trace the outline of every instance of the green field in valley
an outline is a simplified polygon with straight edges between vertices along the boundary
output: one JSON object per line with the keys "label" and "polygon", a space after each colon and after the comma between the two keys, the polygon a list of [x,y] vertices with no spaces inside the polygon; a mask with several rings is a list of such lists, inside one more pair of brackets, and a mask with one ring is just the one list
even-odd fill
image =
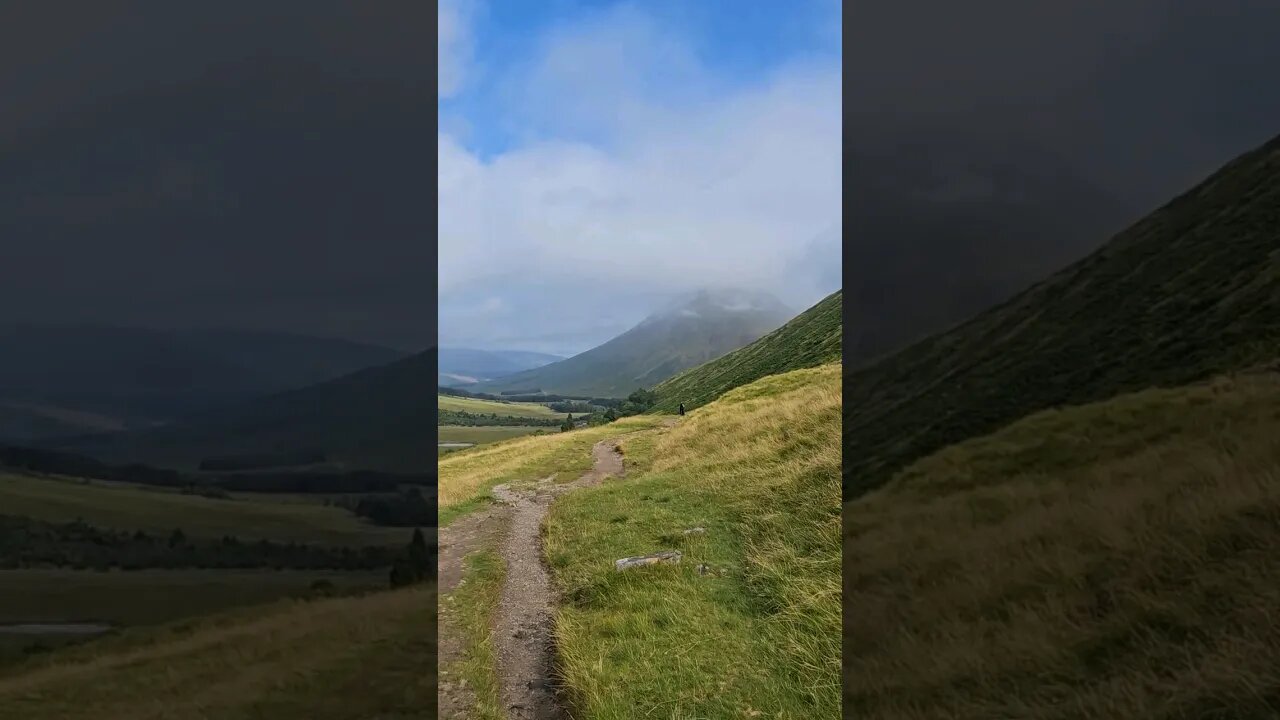
{"label": "green field in valley", "polygon": [[243,539],[261,539],[354,546],[403,544],[408,540],[410,530],[375,526],[338,507],[326,507],[318,501],[281,503],[270,499],[257,500],[241,494],[232,499],[215,499],[162,488],[81,480],[45,478],[0,471],[0,506],[6,514],[53,522],[70,522],[80,518],[90,525],[121,530],[168,533],[179,527],[189,537],[220,538],[227,534]]}
{"label": "green field in valley", "polygon": [[526,402],[504,402],[475,398],[438,394],[438,409],[487,415],[494,414],[501,416],[531,418],[546,418],[555,417],[561,415],[543,404]]}

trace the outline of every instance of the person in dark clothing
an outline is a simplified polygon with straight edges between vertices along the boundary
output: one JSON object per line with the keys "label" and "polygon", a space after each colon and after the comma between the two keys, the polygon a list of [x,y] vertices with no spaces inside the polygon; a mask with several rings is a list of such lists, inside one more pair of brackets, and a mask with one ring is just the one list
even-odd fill
{"label": "person in dark clothing", "polygon": [[685,413],[685,408],[683,404],[684,403],[680,403],[678,409],[678,414],[682,417]]}

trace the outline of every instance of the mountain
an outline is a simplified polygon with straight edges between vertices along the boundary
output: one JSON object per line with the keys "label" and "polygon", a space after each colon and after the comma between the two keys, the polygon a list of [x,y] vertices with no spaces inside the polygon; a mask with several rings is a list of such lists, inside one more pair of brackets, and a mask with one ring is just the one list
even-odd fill
{"label": "mountain", "polygon": [[719,358],[690,369],[664,381],[653,388],[659,398],[652,411],[673,413],[682,402],[689,410],[714,400],[730,390],[768,376],[841,360],[843,291],[837,291],[777,329],[746,346],[733,351]]}
{"label": "mountain", "polygon": [[1276,692],[1257,692],[1280,665],[1280,628],[1266,621],[1278,605],[1280,526],[1280,194],[1279,137],[1229,163],[1212,176],[1116,236],[1096,252],[974,319],[867,366],[845,366],[843,406],[843,712],[848,717],[1276,717],[1280,707]]}
{"label": "mountain", "polygon": [[624,397],[640,387],[649,388],[684,370],[716,358],[752,342],[789,319],[793,313],[769,294],[735,289],[702,290],[678,299],[629,330],[597,347],[565,360],[478,385],[473,389],[484,392],[532,390],[570,395],[602,397]]}
{"label": "mountain", "polygon": [[1075,173],[1065,160],[1006,137],[995,138],[922,129],[908,142],[861,138],[846,151],[846,216],[851,218],[852,241],[843,245],[844,285],[849,308],[845,355],[850,364],[860,364],[946,329],[1006,299],[1054,271],[1092,251],[1139,213]]}
{"label": "mountain", "polygon": [[851,498],[880,486],[908,463],[947,445],[989,432],[1040,409],[1091,402],[1154,386],[1177,386],[1275,358],[1280,347],[1280,137],[1229,163],[1206,180],[1122,232],[1097,251],[1002,304],[960,325],[868,366],[845,365],[844,485]]}
{"label": "mountain", "polygon": [[172,331],[90,325],[15,325],[0,328],[0,436],[16,440],[148,425],[257,396],[325,381],[368,366],[384,364],[403,356],[399,351],[350,341],[266,332],[203,330]]}
{"label": "mountain", "polygon": [[368,368],[322,383],[245,402],[160,427],[110,435],[67,439],[52,445],[57,448],[88,454],[108,462],[137,462],[189,469],[211,456],[288,454],[300,451],[321,451],[329,462],[357,469],[423,472],[435,467],[437,454],[434,445],[436,406],[435,349],[380,366]]}
{"label": "mountain", "polygon": [[535,352],[500,350],[495,351],[464,348],[443,348],[439,349],[438,367],[439,384],[445,386],[461,386],[502,377],[562,360],[561,356]]}

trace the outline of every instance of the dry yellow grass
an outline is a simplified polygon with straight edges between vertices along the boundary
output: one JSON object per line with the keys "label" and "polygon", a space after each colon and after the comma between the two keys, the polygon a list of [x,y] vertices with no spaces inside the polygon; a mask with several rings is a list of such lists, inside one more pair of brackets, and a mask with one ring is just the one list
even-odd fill
{"label": "dry yellow grass", "polygon": [[1280,718],[1280,436],[1280,376],[1261,373],[1179,389],[1147,391],[1092,405],[1035,414],[993,435],[954,446],[913,464],[883,489],[846,505],[844,554],[845,642],[845,714],[865,718]]}
{"label": "dry yellow grass", "polygon": [[607,425],[584,428],[565,433],[519,438],[448,454],[438,461],[438,500],[443,523],[448,516],[444,511],[483,498],[494,485],[515,480],[531,480],[555,474],[562,479],[573,479],[590,468],[591,460],[590,447],[597,441],[657,425],[661,420],[652,416],[635,416],[621,419]]}
{"label": "dry yellow grass", "polygon": [[358,717],[401,718],[431,717],[435,701],[434,590],[414,589],[323,601],[282,603],[151,631],[136,631],[56,654],[43,661],[0,673],[0,717],[30,720],[143,720],[165,718],[214,718],[237,720],[256,718],[292,718],[317,720]]}
{"label": "dry yellow grass", "polygon": [[[622,444],[629,468],[625,479],[567,495],[553,504],[545,528],[547,559],[567,601],[557,614],[556,633],[564,672],[578,716],[598,720],[643,717],[752,717],[789,719],[837,717],[839,710],[840,654],[840,366],[836,364],[763,378],[690,413],[677,426],[632,434]],[[616,573],[614,559],[675,548],[686,553],[682,565]],[[702,576],[694,568],[704,561],[716,571]],[[698,525],[706,534],[684,535],[682,530]]]}

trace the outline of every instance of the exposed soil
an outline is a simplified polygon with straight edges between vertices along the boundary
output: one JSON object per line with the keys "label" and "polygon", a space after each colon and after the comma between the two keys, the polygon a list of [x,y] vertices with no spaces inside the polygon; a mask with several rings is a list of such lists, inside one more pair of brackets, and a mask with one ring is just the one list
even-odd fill
{"label": "exposed soil", "polygon": [[502,703],[512,720],[550,720],[565,717],[553,683],[552,612],[555,596],[543,558],[540,528],[550,504],[557,495],[601,483],[606,476],[621,476],[624,472],[623,461],[615,440],[604,440],[593,446],[593,468],[572,483],[555,484],[548,478],[530,489],[518,490],[503,486],[494,489],[494,496],[511,507],[512,519],[502,545],[502,552],[506,567],[506,577],[496,618],[494,638]]}
{"label": "exposed soil", "polygon": [[[499,504],[462,518],[439,531],[439,586],[442,599],[454,590],[462,579],[462,559],[469,553],[499,542],[506,571],[494,628],[494,643],[502,706],[511,720],[556,720],[565,717],[553,679],[552,612],[556,599],[543,558],[540,527],[552,500],[563,493],[599,484],[606,477],[624,475],[623,459],[613,438],[593,445],[593,468],[571,483],[555,484],[552,476],[527,487],[498,486],[492,491]],[[467,719],[475,697],[455,678],[444,676],[439,686],[439,714],[447,720]],[[439,665],[442,669],[461,659],[466,648],[462,637],[449,621],[444,600],[439,627]]]}

